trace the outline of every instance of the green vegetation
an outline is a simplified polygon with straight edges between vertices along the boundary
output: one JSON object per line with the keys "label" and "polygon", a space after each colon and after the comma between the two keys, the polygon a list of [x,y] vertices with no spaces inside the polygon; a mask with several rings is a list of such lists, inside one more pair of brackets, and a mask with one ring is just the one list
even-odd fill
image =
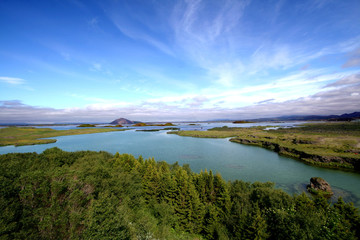
{"label": "green vegetation", "polygon": [[123,127],[123,125],[119,124],[114,126],[110,125],[104,127]]}
{"label": "green vegetation", "polygon": [[164,129],[140,129],[142,130],[137,130],[135,131],[148,132],[156,132]]}
{"label": "green vegetation", "polygon": [[43,144],[52,143],[56,142],[56,139],[40,139],[43,138],[48,138],[60,136],[73,135],[86,134],[106,132],[115,131],[123,131],[119,129],[90,128],[86,129],[57,130],[49,128],[20,127],[9,127],[7,128],[0,129],[0,146],[13,145],[17,146],[28,145]]}
{"label": "green vegetation", "polygon": [[148,126],[146,123],[137,123],[132,126],[138,127],[147,126]]}
{"label": "green vegetation", "polygon": [[92,124],[82,124],[78,126],[76,127],[96,127],[96,125]]}
{"label": "green vegetation", "polygon": [[148,132],[155,132],[165,130],[179,130],[179,128],[171,127],[167,127],[169,128],[157,129],[143,129],[137,130],[135,131]]}
{"label": "green vegetation", "polygon": [[135,123],[137,124],[132,125],[136,127],[149,126],[175,126],[175,125],[171,123],[159,124],[153,124],[139,123]]}
{"label": "green vegetation", "polygon": [[232,122],[235,124],[250,123],[255,123],[253,121],[241,120],[239,120],[237,121]]}
{"label": "green vegetation", "polygon": [[345,203],[340,197],[336,204],[331,205],[321,196],[311,199],[305,194],[291,196],[279,189],[275,189],[273,183],[250,183],[239,181],[225,182],[220,175],[206,170],[198,174],[191,171],[188,165],[180,166],[176,163],[172,165],[152,159],[135,158],[131,155],[84,151],[78,152],[65,152],[57,148],[52,148],[40,153],[16,153],[0,155],[0,239],[7,239],[358,239],[360,235],[360,216],[358,210],[350,203]]}
{"label": "green vegetation", "polygon": [[164,130],[179,130],[179,128],[175,127],[168,127],[166,128],[162,129]]}
{"label": "green vegetation", "polygon": [[265,127],[239,128],[231,128],[225,127],[211,129],[207,131],[183,131],[171,132],[182,136],[198,137],[207,138],[226,138],[231,137],[230,141],[238,143],[258,146],[267,148],[275,151],[283,155],[301,160],[307,163],[323,167],[360,170],[360,122],[342,122],[340,123],[314,123],[303,125],[302,127],[288,128],[282,128],[275,130],[264,130]]}

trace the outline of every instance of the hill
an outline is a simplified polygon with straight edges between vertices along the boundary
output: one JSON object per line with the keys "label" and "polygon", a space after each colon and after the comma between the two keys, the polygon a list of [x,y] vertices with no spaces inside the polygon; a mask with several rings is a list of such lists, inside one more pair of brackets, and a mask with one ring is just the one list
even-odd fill
{"label": "hill", "polygon": [[126,124],[132,124],[136,123],[136,122],[123,118],[119,118],[115,120],[110,123],[111,124],[121,125]]}

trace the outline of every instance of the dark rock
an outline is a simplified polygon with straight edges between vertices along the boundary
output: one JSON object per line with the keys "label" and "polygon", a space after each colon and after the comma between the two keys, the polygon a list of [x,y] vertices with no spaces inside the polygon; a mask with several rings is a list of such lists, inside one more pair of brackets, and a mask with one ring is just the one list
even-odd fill
{"label": "dark rock", "polygon": [[271,137],[267,136],[263,138],[270,139],[274,139],[274,137]]}
{"label": "dark rock", "polygon": [[298,139],[294,138],[292,141],[293,144],[312,144],[313,142],[309,140]]}

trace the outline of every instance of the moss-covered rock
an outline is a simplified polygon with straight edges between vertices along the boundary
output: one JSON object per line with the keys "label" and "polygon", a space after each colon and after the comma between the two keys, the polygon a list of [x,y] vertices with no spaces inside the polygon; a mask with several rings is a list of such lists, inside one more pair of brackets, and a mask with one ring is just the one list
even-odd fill
{"label": "moss-covered rock", "polygon": [[308,191],[313,194],[318,195],[323,195],[326,197],[331,197],[333,194],[333,192],[329,183],[322,178],[318,177],[313,177],[310,179],[310,183],[307,187]]}

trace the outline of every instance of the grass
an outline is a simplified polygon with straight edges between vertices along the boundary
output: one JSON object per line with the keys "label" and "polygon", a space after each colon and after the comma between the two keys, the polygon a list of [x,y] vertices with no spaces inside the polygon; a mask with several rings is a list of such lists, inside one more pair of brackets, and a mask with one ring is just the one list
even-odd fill
{"label": "grass", "polygon": [[282,128],[275,130],[264,130],[265,127],[239,128],[232,128],[224,127],[211,129],[207,131],[180,131],[171,133],[183,136],[206,138],[227,138],[231,137],[230,141],[238,143],[258,146],[267,148],[275,151],[283,155],[301,160],[307,163],[323,167],[354,169],[360,171],[360,122],[337,122],[335,123],[316,123],[306,124],[300,127],[292,128]]}
{"label": "grass", "polygon": [[48,138],[60,136],[74,135],[87,134],[107,132],[118,131],[124,131],[120,129],[102,128],[73,129],[67,130],[56,130],[49,128],[20,127],[10,127],[6,128],[0,129],[0,146],[13,145],[17,146],[28,145],[42,144],[53,143],[57,141],[56,139],[41,139],[44,138]]}

